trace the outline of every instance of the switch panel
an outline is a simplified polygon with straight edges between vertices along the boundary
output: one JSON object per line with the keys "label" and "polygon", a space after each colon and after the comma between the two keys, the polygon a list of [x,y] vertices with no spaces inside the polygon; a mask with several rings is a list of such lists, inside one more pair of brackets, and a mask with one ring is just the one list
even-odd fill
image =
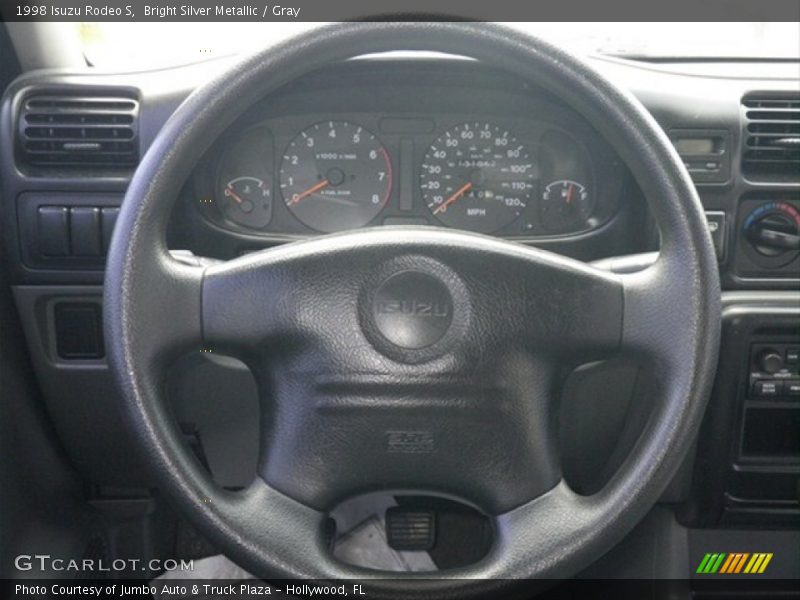
{"label": "switch panel", "polygon": [[23,262],[29,267],[47,269],[102,270],[121,201],[121,196],[97,193],[54,193],[24,193],[17,197]]}
{"label": "switch panel", "polygon": [[800,400],[800,363],[798,359],[798,343],[760,343],[752,345],[750,353],[749,394],[752,399],[767,399]]}

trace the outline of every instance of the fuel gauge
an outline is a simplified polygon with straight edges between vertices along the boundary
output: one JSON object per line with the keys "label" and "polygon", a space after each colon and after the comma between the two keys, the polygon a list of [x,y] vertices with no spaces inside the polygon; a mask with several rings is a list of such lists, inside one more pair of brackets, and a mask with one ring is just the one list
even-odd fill
{"label": "fuel gauge", "polygon": [[547,185],[544,190],[540,209],[542,224],[545,229],[556,232],[563,232],[583,229],[587,225],[593,209],[593,200],[586,186],[578,182],[570,180],[558,180]]}
{"label": "fuel gauge", "polygon": [[272,184],[256,177],[243,176],[231,180],[224,185],[221,196],[220,206],[225,217],[230,221],[251,229],[260,229],[266,226],[271,219],[272,205]]}

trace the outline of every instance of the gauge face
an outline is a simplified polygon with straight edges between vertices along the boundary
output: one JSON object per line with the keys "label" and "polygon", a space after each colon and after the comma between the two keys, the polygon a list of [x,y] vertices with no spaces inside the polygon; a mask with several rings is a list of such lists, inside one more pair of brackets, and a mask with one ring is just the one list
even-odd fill
{"label": "gauge face", "polygon": [[442,223],[451,227],[483,232],[493,232],[513,222],[527,205],[536,176],[534,163],[525,147],[505,130],[488,123],[465,123],[450,130],[436,140],[428,150],[421,168],[421,188],[425,202],[430,210]]}
{"label": "gauge face", "polygon": [[541,212],[542,223],[545,228],[552,231],[564,231],[581,228],[586,225],[591,215],[593,207],[592,199],[586,186],[578,182],[569,180],[559,180],[551,183],[546,186],[542,195]]}
{"label": "gauge face", "polygon": [[318,231],[329,232],[364,226],[376,217],[389,199],[392,182],[392,170],[388,153],[373,134],[361,126],[343,121],[330,121],[314,125],[300,133],[290,144],[283,155],[280,171],[280,187],[284,201],[291,212],[306,225]]}
{"label": "gauge face", "polygon": [[243,176],[236,178],[225,183],[221,195],[222,199],[220,203],[224,216],[231,221],[248,228],[259,229],[265,227],[270,221],[272,209],[272,185],[259,178]]}

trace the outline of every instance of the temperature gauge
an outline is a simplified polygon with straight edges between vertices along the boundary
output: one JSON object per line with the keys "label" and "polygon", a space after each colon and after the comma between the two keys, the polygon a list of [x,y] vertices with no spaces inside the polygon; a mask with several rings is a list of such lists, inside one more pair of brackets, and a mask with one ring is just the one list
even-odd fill
{"label": "temperature gauge", "polygon": [[587,224],[593,209],[593,200],[586,186],[578,182],[570,180],[559,180],[551,183],[544,188],[540,212],[543,226],[547,230],[560,232],[583,229]]}
{"label": "temperature gauge", "polygon": [[271,219],[272,205],[272,185],[259,178],[245,176],[236,178],[226,183],[222,191],[220,205],[224,216],[229,220],[245,227],[253,229],[260,229],[266,226]]}

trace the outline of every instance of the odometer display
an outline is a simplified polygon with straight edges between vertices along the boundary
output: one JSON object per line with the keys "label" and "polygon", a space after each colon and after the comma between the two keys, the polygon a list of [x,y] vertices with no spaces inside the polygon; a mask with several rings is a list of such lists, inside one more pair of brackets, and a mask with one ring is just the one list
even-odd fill
{"label": "odometer display", "polygon": [[525,146],[504,129],[489,123],[465,123],[449,130],[435,141],[428,150],[421,166],[420,185],[425,203],[434,216],[447,226],[488,233],[509,225],[519,216],[530,198],[536,177],[535,164]]}
{"label": "odometer display", "polygon": [[329,121],[311,126],[293,139],[283,155],[280,170],[280,187],[284,201],[292,213],[306,225],[318,231],[331,232],[364,226],[376,217],[388,200],[392,184],[391,162],[385,149],[373,134],[361,126],[343,121]]}

